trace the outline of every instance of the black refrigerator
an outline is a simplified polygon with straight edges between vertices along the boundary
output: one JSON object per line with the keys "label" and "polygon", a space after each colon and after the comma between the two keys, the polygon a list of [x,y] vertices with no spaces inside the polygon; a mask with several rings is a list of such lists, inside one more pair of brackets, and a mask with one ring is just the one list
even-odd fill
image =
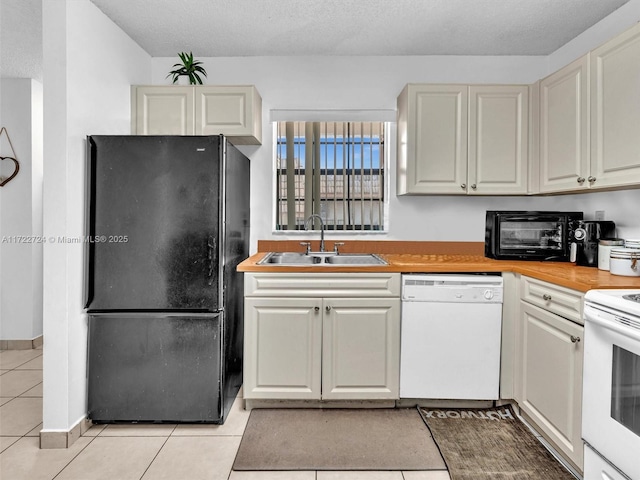
{"label": "black refrigerator", "polygon": [[94,423],[155,422],[224,423],[242,382],[243,324],[243,276],[235,269],[248,255],[249,227],[249,160],[222,136],[96,136],[87,137],[86,292],[86,307],[88,314],[88,416]]}

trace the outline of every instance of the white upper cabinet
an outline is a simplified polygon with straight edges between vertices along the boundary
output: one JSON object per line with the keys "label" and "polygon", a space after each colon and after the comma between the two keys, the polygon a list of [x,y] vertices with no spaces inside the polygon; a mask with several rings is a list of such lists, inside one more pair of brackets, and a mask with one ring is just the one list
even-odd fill
{"label": "white upper cabinet", "polygon": [[261,98],[254,86],[227,86],[223,87],[211,86],[202,86],[195,89],[195,128],[198,135],[214,135],[221,133],[233,138],[236,144],[261,144],[262,122],[262,103]]}
{"label": "white upper cabinet", "polygon": [[229,137],[234,144],[261,144],[262,126],[262,102],[259,94],[254,86],[136,86],[132,87],[132,135],[215,135],[222,134]]}
{"label": "white upper cabinet", "polygon": [[194,89],[189,87],[155,86],[151,87],[132,87],[132,134],[137,135],[194,135]]}
{"label": "white upper cabinet", "polygon": [[469,86],[469,132],[468,155],[468,194],[527,194],[528,140],[528,99],[528,86],[499,85],[501,86]]}
{"label": "white upper cabinet", "polygon": [[617,37],[591,52],[591,182],[593,188],[621,187],[640,184],[640,178],[640,23]]}
{"label": "white upper cabinet", "polygon": [[588,60],[588,55],[577,60],[540,82],[540,192],[545,193],[588,189],[589,159]]}
{"label": "white upper cabinet", "polygon": [[527,193],[528,138],[528,86],[497,85],[487,86],[408,84],[398,98],[398,194],[480,194],[491,195]]}
{"label": "white upper cabinet", "polygon": [[455,194],[466,193],[467,166],[467,146],[468,88],[464,85],[430,85],[408,84],[398,97],[398,123],[399,139],[398,150],[398,194]]}

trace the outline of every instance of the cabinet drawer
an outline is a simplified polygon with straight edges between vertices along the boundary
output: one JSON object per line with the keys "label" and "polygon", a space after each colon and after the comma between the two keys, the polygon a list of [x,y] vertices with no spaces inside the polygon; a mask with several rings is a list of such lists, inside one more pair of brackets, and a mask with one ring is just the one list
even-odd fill
{"label": "cabinet drawer", "polygon": [[521,279],[521,292],[520,296],[522,300],[580,324],[585,324],[582,318],[583,306],[583,293],[563,287],[523,276]]}
{"label": "cabinet drawer", "polygon": [[318,273],[245,273],[244,292],[245,296],[274,297],[400,297],[400,274],[394,273]]}

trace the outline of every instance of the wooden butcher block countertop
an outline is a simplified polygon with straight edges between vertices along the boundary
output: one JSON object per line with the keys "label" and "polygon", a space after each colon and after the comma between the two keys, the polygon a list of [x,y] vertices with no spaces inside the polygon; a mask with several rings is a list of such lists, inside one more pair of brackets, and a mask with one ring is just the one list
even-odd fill
{"label": "wooden butcher block countertop", "polygon": [[[593,289],[628,288],[640,289],[640,277],[633,277],[614,275],[594,267],[583,267],[565,262],[517,261],[488,259],[484,255],[484,242],[413,242],[391,241],[344,241],[345,245],[340,247],[341,253],[375,253],[388,262],[388,265],[365,266],[348,266],[312,265],[298,266],[256,265],[269,251],[302,251],[299,241],[258,241],[258,252],[238,265],[238,271],[244,272],[321,273],[383,272],[418,273],[513,272],[583,292]],[[333,248],[333,242],[328,241],[326,247],[330,252]],[[312,250],[317,250],[318,242],[312,240]]]}

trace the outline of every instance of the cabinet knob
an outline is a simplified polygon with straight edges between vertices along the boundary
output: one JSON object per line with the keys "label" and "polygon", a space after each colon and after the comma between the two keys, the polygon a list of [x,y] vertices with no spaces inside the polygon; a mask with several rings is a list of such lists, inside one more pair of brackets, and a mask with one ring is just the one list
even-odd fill
{"label": "cabinet knob", "polygon": [[578,183],[581,184],[585,182],[585,178],[583,177],[578,177],[577,180]]}
{"label": "cabinet knob", "polygon": [[319,313],[320,307],[316,306],[315,305],[314,310],[317,314],[318,311]]}
{"label": "cabinet knob", "polygon": [[594,183],[596,181],[596,177],[592,176],[590,176],[589,175],[588,180],[590,183]]}
{"label": "cabinet knob", "polygon": [[547,294],[543,294],[542,298],[546,301],[548,301],[552,299],[551,295]]}
{"label": "cabinet knob", "polygon": [[570,336],[570,338],[572,343],[576,343],[581,341],[581,338],[578,336]]}
{"label": "cabinet knob", "polygon": [[463,183],[460,185],[462,189],[466,189],[466,185],[467,184]]}
{"label": "cabinet knob", "polygon": [[325,306],[326,312],[330,312],[331,310],[331,306],[327,305],[326,308]]}
{"label": "cabinet knob", "polygon": [[472,184],[471,187],[474,191],[477,187],[476,184]]}

